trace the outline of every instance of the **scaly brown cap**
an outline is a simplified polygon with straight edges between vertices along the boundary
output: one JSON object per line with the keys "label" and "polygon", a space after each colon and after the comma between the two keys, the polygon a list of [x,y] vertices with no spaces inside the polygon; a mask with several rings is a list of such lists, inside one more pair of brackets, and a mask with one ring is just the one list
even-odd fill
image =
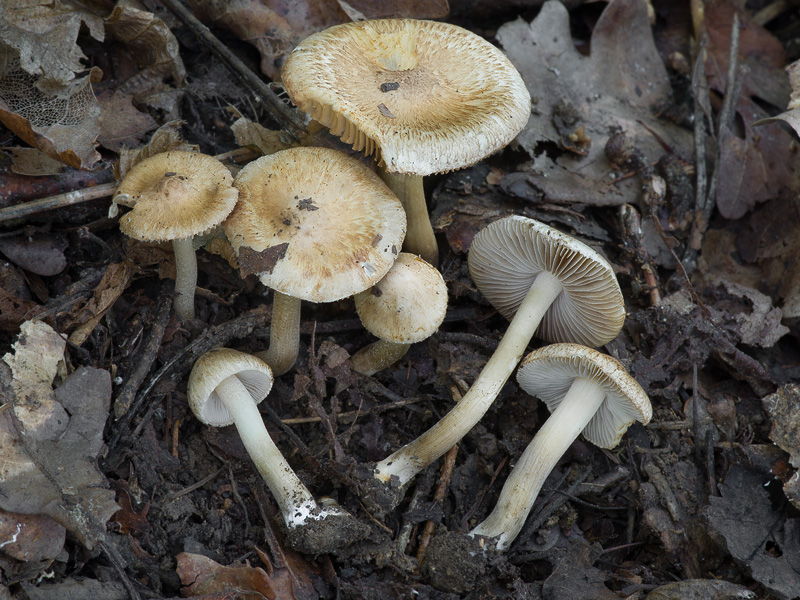
{"label": "scaly brown cap", "polygon": [[353,295],[373,285],[383,277],[397,258],[405,235],[406,219],[400,202],[376,174],[358,161],[336,150],[313,147],[296,147],[262,157],[244,167],[236,177],[235,184],[240,189],[240,201],[222,227],[234,248],[243,274],[256,273],[265,285],[293,297],[316,302],[330,302]]}
{"label": "scaly brown cap", "polygon": [[238,191],[232,184],[233,178],[224,164],[214,157],[200,153],[180,151],[170,151],[151,156],[136,164],[125,176],[119,186],[113,201],[133,208],[122,216],[119,223],[121,231],[130,237],[143,241],[164,241],[186,238],[206,232],[223,221],[233,209],[237,201]]}
{"label": "scaly brown cap", "polygon": [[338,25],[309,36],[294,49],[283,68],[283,83],[293,102],[357,150],[379,153],[389,172],[425,175],[467,167],[510,143],[525,125],[530,115],[530,96],[519,73],[501,51],[484,39],[460,27],[448,23],[408,19],[381,19],[354,22]]}

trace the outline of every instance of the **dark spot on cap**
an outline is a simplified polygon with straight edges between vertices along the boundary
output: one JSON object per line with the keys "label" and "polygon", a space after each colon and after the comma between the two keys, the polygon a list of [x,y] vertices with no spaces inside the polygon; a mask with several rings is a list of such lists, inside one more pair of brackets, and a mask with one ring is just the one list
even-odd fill
{"label": "dark spot on cap", "polygon": [[240,267],[240,271],[243,278],[251,274],[271,273],[278,261],[284,257],[288,247],[289,243],[285,242],[265,249],[261,251],[257,251],[247,246],[240,246],[237,257]]}

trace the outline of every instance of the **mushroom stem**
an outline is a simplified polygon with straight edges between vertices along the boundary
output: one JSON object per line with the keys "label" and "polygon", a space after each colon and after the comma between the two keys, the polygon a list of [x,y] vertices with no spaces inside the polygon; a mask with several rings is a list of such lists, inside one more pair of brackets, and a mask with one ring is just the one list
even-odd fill
{"label": "mushroom stem", "polygon": [[489,408],[519,361],[546,311],[562,290],[562,285],[558,278],[545,271],[538,275],[518,309],[499,345],[465,396],[440,421],[419,437],[377,464],[374,477],[386,482],[390,481],[392,476],[397,476],[401,486],[409,482],[416,474],[443,454],[456,443],[479,421]]}
{"label": "mushroom stem", "polygon": [[379,173],[381,178],[400,200],[407,217],[407,229],[403,247],[405,251],[418,255],[432,266],[438,266],[438,246],[430,220],[423,185],[423,177],[418,175],[386,172],[385,168],[380,168]]}
{"label": "mushroom stem", "polygon": [[390,366],[403,357],[407,352],[411,344],[390,342],[383,340],[378,340],[361,349],[351,357],[351,363],[352,369],[358,373],[365,375],[372,375]]}
{"label": "mushroom stem", "polygon": [[304,524],[308,518],[319,518],[320,509],[310,492],[300,480],[275,444],[271,439],[256,405],[241,380],[235,376],[229,376],[217,385],[215,391],[229,412],[247,451],[280,507],[286,526],[290,529]]}
{"label": "mushroom stem", "polygon": [[299,352],[300,319],[301,311],[301,300],[274,290],[274,294],[270,332],[270,344],[267,350],[256,354],[256,356],[268,364],[272,370],[274,376],[279,376],[289,371],[295,365]]}
{"label": "mushroom stem", "polygon": [[515,465],[503,487],[496,505],[491,514],[469,533],[473,536],[478,535],[496,539],[496,548],[501,551],[507,549],[519,533],[546,479],[560,458],[588,424],[605,399],[606,393],[602,386],[589,379],[577,377],[558,406],[534,437]]}
{"label": "mushroom stem", "polygon": [[182,322],[195,317],[194,299],[197,280],[197,264],[195,251],[192,244],[192,236],[187,238],[175,239],[172,242],[175,259],[176,273],[174,308],[177,316]]}

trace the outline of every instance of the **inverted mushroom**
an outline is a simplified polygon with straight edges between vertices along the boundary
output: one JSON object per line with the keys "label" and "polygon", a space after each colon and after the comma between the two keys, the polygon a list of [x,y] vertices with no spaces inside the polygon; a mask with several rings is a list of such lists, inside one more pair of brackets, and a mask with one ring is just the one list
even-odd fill
{"label": "inverted mushroom", "polygon": [[220,427],[234,424],[250,456],[274,497],[281,511],[291,544],[298,550],[314,554],[331,552],[349,543],[360,528],[351,515],[334,503],[317,504],[311,493],[301,481],[270,437],[257,407],[271,390],[273,379],[269,366],[258,358],[245,353],[223,348],[210,351],[197,360],[190,375],[187,390],[190,407],[198,420],[209,426]]}
{"label": "inverted mushroom", "polygon": [[653,414],[648,395],[616,359],[592,349],[576,344],[554,344],[531,352],[521,364],[517,374],[518,383],[526,392],[541,399],[552,413],[520,457],[507,480],[492,513],[469,533],[494,539],[498,550],[506,550],[519,533],[545,480],[561,457],[581,432],[588,441],[602,448],[611,448],[617,445],[628,427],[637,420],[647,425]]}
{"label": "inverted mushroom", "polygon": [[371,375],[389,366],[404,356],[412,343],[423,341],[435,333],[445,316],[447,305],[447,287],[439,271],[421,258],[402,251],[393,266],[383,278],[369,289],[354,296],[356,310],[365,328],[379,339],[358,351],[351,359],[352,369],[361,374]]}
{"label": "inverted mushroom", "polygon": [[466,167],[509,144],[525,125],[530,115],[530,96],[519,73],[501,51],[484,39],[460,27],[448,23],[408,19],[381,19],[344,23],[314,34],[302,41],[289,56],[282,71],[283,84],[293,103],[357,150],[378,154],[384,165],[382,177],[402,201],[409,222],[405,248],[435,266],[438,262],[438,249],[428,215],[421,177]]}
{"label": "inverted mushroom", "polygon": [[234,248],[243,274],[255,273],[265,285],[274,291],[269,350],[259,354],[272,368],[277,376],[293,367],[298,354],[301,299],[316,302],[331,302],[351,296],[372,286],[384,276],[397,258],[405,233],[406,219],[399,200],[373,172],[358,161],[338,151],[326,148],[298,147],[265,156],[246,165],[236,177],[235,184],[240,192],[240,202],[223,225],[226,235]]}
{"label": "inverted mushroom", "polygon": [[517,216],[512,216],[495,221],[478,233],[473,240],[468,257],[469,272],[478,288],[511,323],[497,348],[463,398],[440,421],[419,437],[377,464],[374,477],[389,484],[395,476],[397,485],[401,487],[460,440],[484,415],[518,363],[535,332],[547,341],[566,341],[592,345],[601,345],[613,339],[622,327],[625,315],[623,298],[611,265],[601,256],[585,244],[535,220]]}
{"label": "inverted mushroom", "polygon": [[200,153],[180,151],[170,151],[151,156],[138,163],[125,175],[114,196],[111,213],[116,215],[116,205],[120,204],[133,208],[120,218],[120,230],[130,237],[143,241],[172,241],[176,266],[176,277],[174,306],[177,316],[182,320],[194,318],[194,297],[197,278],[197,264],[192,242],[193,236],[203,234],[221,223],[232,211],[237,201],[238,191],[232,184],[233,178],[223,163],[214,157]]}

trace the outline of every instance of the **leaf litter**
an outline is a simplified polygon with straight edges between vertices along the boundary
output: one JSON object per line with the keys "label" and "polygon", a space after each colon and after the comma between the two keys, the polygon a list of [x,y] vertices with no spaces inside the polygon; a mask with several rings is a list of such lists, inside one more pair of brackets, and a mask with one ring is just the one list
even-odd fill
{"label": "leaf litter", "polygon": [[[23,259],[0,270],[0,326],[11,335],[37,311],[72,337],[65,352],[64,337],[30,321],[0,370],[0,390],[14,401],[0,408],[3,437],[24,473],[13,475],[40,498],[32,510],[50,517],[35,526],[13,493],[0,506],[0,540],[20,540],[0,549],[2,579],[32,598],[84,593],[99,598],[123,595],[93,558],[99,545],[111,542],[125,559],[121,572],[163,596],[202,593],[229,598],[228,581],[266,597],[415,597],[456,598],[416,564],[422,519],[458,532],[490,511],[509,466],[543,419],[510,383],[478,427],[461,443],[449,492],[435,506],[427,500],[435,474],[408,490],[408,506],[375,524],[353,495],[352,461],[380,458],[409,439],[453,404],[452,390],[472,380],[505,326],[474,288],[463,260],[476,231],[503,214],[526,214],[578,235],[610,257],[625,292],[630,317],[621,335],[605,348],[627,365],[653,398],[657,416],[649,428],[631,428],[623,448],[603,453],[578,440],[550,480],[552,515],[506,557],[496,557],[464,592],[472,598],[558,598],[581,597],[680,598],[785,598],[796,588],[797,490],[796,391],[789,381],[797,372],[797,270],[792,180],[775,160],[793,154],[780,133],[760,134],[750,123],[765,105],[779,106],[785,90],[774,40],[739,11],[743,24],[740,59],[748,69],[736,107],[744,126],[739,149],[720,156],[725,193],[717,193],[720,214],[701,232],[702,254],[690,282],[672,274],[695,219],[691,131],[671,120],[671,84],[688,85],[676,75],[680,57],[662,58],[664,39],[654,40],[644,1],[614,0],[606,6],[571,7],[547,2],[531,22],[503,12],[496,38],[523,74],[537,102],[531,123],[518,141],[525,154],[509,152],[435,181],[436,224],[449,250],[442,267],[451,292],[451,319],[430,342],[414,346],[403,362],[376,378],[359,379],[350,371],[347,356],[369,341],[346,303],[306,308],[302,356],[327,356],[325,364],[299,362],[296,374],[278,379],[269,401],[269,430],[315,491],[329,493],[376,531],[374,540],[335,557],[292,556],[274,523],[275,509],[232,436],[201,428],[187,412],[183,382],[191,361],[183,349],[209,325],[217,332],[266,293],[251,279],[240,281],[218,257],[198,252],[203,289],[197,321],[166,326],[154,365],[178,365],[171,376],[151,381],[144,418],[108,425],[109,454],[101,450],[111,388],[109,373],[128,375],[148,331],[155,276],[168,276],[172,264],[153,245],[121,244],[105,225],[91,225],[110,253],[87,269],[87,242],[53,224],[70,242],[49,252],[68,261],[64,270],[40,275]],[[249,143],[271,153],[291,142],[258,122],[265,113],[249,106],[248,94],[214,80],[220,63],[183,51],[192,84],[182,89],[182,58],[166,19],[117,9],[147,30],[155,58],[133,66],[117,47],[100,96],[101,151],[119,154],[118,174],[149,153],[176,147],[212,148]],[[289,26],[276,30],[290,42],[262,40],[261,57],[272,74],[301,31],[325,27],[323,8],[341,19],[381,14],[385,3],[318,3],[307,16],[280,3],[242,4],[237,7],[250,17],[267,6]],[[709,112],[720,110],[733,10],[722,1],[707,7]],[[664,247],[657,250],[620,224],[623,203],[647,225],[652,209],[668,233]],[[561,485],[580,476],[582,464],[604,474],[622,467],[628,475],[599,493]],[[621,130],[644,158],[639,164],[611,165],[605,143]],[[654,162],[670,193],[665,204],[646,205],[642,191]],[[32,528],[53,533],[53,545],[40,550],[21,535]],[[254,352],[265,347],[266,333],[249,331],[234,343]],[[84,476],[67,484],[57,472],[67,462],[81,465]],[[744,527],[732,515],[765,517],[772,525]],[[71,578],[67,561],[81,556],[85,579]],[[17,354],[44,360],[41,371],[32,375]],[[33,583],[49,567],[60,573],[51,587]],[[397,10],[419,11],[442,3],[403,2]],[[670,21],[677,11],[654,2],[659,20]],[[688,35],[673,23],[657,23],[654,29]],[[641,277],[648,260],[654,265],[655,283]],[[20,443],[20,426],[38,433]],[[148,146],[140,147],[153,126],[161,124]],[[259,28],[233,29],[244,40]],[[82,50],[95,59],[97,38]],[[112,28],[105,14],[91,25]],[[75,540],[96,550],[81,555]],[[86,406],[74,406],[79,386]],[[317,134],[313,143],[336,144]],[[395,548],[394,535],[409,543]],[[119,447],[114,434],[127,431]],[[688,49],[688,37],[673,47]]]}

